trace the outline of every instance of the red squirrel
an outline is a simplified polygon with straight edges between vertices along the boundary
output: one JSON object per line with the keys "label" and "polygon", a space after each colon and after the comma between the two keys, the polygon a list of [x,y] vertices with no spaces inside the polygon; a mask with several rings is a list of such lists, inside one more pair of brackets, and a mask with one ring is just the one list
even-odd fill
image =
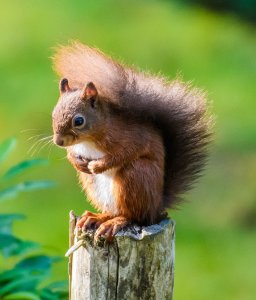
{"label": "red squirrel", "polygon": [[211,135],[212,119],[208,111],[204,93],[178,80],[170,81],[123,66],[98,50],[77,42],[69,46],[60,47],[54,57],[54,66],[58,74],[63,78],[60,82],[60,98],[53,111],[54,143],[66,149],[68,159],[78,172],[82,186],[92,204],[100,213],[93,213],[86,211],[76,225],[84,230],[93,226],[97,228],[95,238],[102,236],[110,239],[123,227],[132,222],[142,225],[154,224],[164,218],[166,209],[181,204],[183,193],[190,188],[199,175],[206,162],[207,150]]}

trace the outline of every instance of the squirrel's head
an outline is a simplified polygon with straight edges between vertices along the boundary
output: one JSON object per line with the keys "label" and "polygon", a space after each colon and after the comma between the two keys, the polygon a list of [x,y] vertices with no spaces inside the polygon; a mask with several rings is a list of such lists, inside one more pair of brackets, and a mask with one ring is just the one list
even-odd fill
{"label": "squirrel's head", "polygon": [[58,102],[54,109],[52,114],[54,137],[54,143],[59,146],[64,147],[70,146],[81,142],[85,140],[95,128],[95,126],[99,125],[99,118],[102,113],[102,108],[99,99],[97,90],[95,86],[92,82],[88,83],[83,89],[71,89],[69,86],[68,80],[64,78],[60,82],[59,88],[60,90],[60,97]]}

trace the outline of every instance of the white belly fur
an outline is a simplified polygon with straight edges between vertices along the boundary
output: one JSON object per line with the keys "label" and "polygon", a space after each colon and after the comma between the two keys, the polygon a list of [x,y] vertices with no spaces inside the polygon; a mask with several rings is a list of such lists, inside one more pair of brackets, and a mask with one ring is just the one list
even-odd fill
{"label": "white belly fur", "polygon": [[[93,193],[96,200],[103,213],[104,212],[110,212],[117,215],[118,212],[116,204],[116,200],[113,193],[113,178],[115,175],[117,169],[113,168],[102,173],[93,175],[93,189],[94,189]],[[97,149],[94,143],[88,142],[83,142],[69,147],[69,151],[72,151],[76,155],[80,155],[85,158],[90,159],[99,159],[103,157],[105,153]]]}

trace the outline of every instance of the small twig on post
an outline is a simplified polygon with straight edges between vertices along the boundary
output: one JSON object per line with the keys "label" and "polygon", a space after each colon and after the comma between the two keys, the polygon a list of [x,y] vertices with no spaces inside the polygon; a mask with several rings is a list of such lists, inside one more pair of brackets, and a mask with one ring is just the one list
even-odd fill
{"label": "small twig on post", "polygon": [[172,299],[174,274],[174,257],[175,225],[173,221],[167,218],[158,224],[145,227],[135,226],[130,226],[119,232],[115,237],[113,243],[108,243],[101,239],[95,246],[93,241],[94,231],[89,229],[87,232],[76,231],[74,236],[75,222],[77,219],[72,212],[70,215],[70,248],[66,254],[70,260],[69,264],[70,300],[82,300],[86,299],[95,300],[103,300],[107,299],[116,300],[126,299],[133,300],[137,299],[146,300],[155,299],[159,300]]}

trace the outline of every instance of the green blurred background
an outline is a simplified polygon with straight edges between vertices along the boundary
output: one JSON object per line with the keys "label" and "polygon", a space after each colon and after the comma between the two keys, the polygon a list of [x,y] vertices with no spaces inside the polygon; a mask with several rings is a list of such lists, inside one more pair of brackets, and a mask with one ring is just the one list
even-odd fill
{"label": "green blurred background", "polygon": [[[36,157],[49,157],[50,164],[30,173],[29,178],[54,180],[59,184],[53,189],[21,195],[18,200],[5,202],[1,207],[2,212],[17,212],[27,214],[28,220],[17,224],[14,231],[25,239],[30,239],[43,243],[46,253],[63,256],[68,246],[68,212],[72,209],[79,214],[89,207],[77,181],[75,170],[67,162],[64,150],[46,146],[41,151],[27,152],[37,138],[28,139],[39,134],[51,134],[51,112],[58,98],[58,79],[52,71],[50,58],[54,52],[53,47],[61,43],[66,43],[71,39],[78,39],[140,68],[163,74],[171,79],[182,73],[183,78],[208,91],[217,120],[215,139],[208,167],[204,176],[196,188],[186,196],[187,203],[178,211],[169,213],[177,222],[176,252],[175,299],[255,299],[256,291],[255,255],[256,251],[256,124],[255,120],[256,100],[256,32],[254,25],[236,14],[209,10],[200,6],[194,6],[185,1],[76,1],[2,0],[0,14],[0,104],[0,141],[13,135],[19,139],[18,147],[9,160],[1,168],[1,172],[22,159],[30,158],[31,153]],[[54,269],[54,279],[65,279],[67,275],[67,261],[63,260]],[[9,262],[2,262],[7,269]]]}

